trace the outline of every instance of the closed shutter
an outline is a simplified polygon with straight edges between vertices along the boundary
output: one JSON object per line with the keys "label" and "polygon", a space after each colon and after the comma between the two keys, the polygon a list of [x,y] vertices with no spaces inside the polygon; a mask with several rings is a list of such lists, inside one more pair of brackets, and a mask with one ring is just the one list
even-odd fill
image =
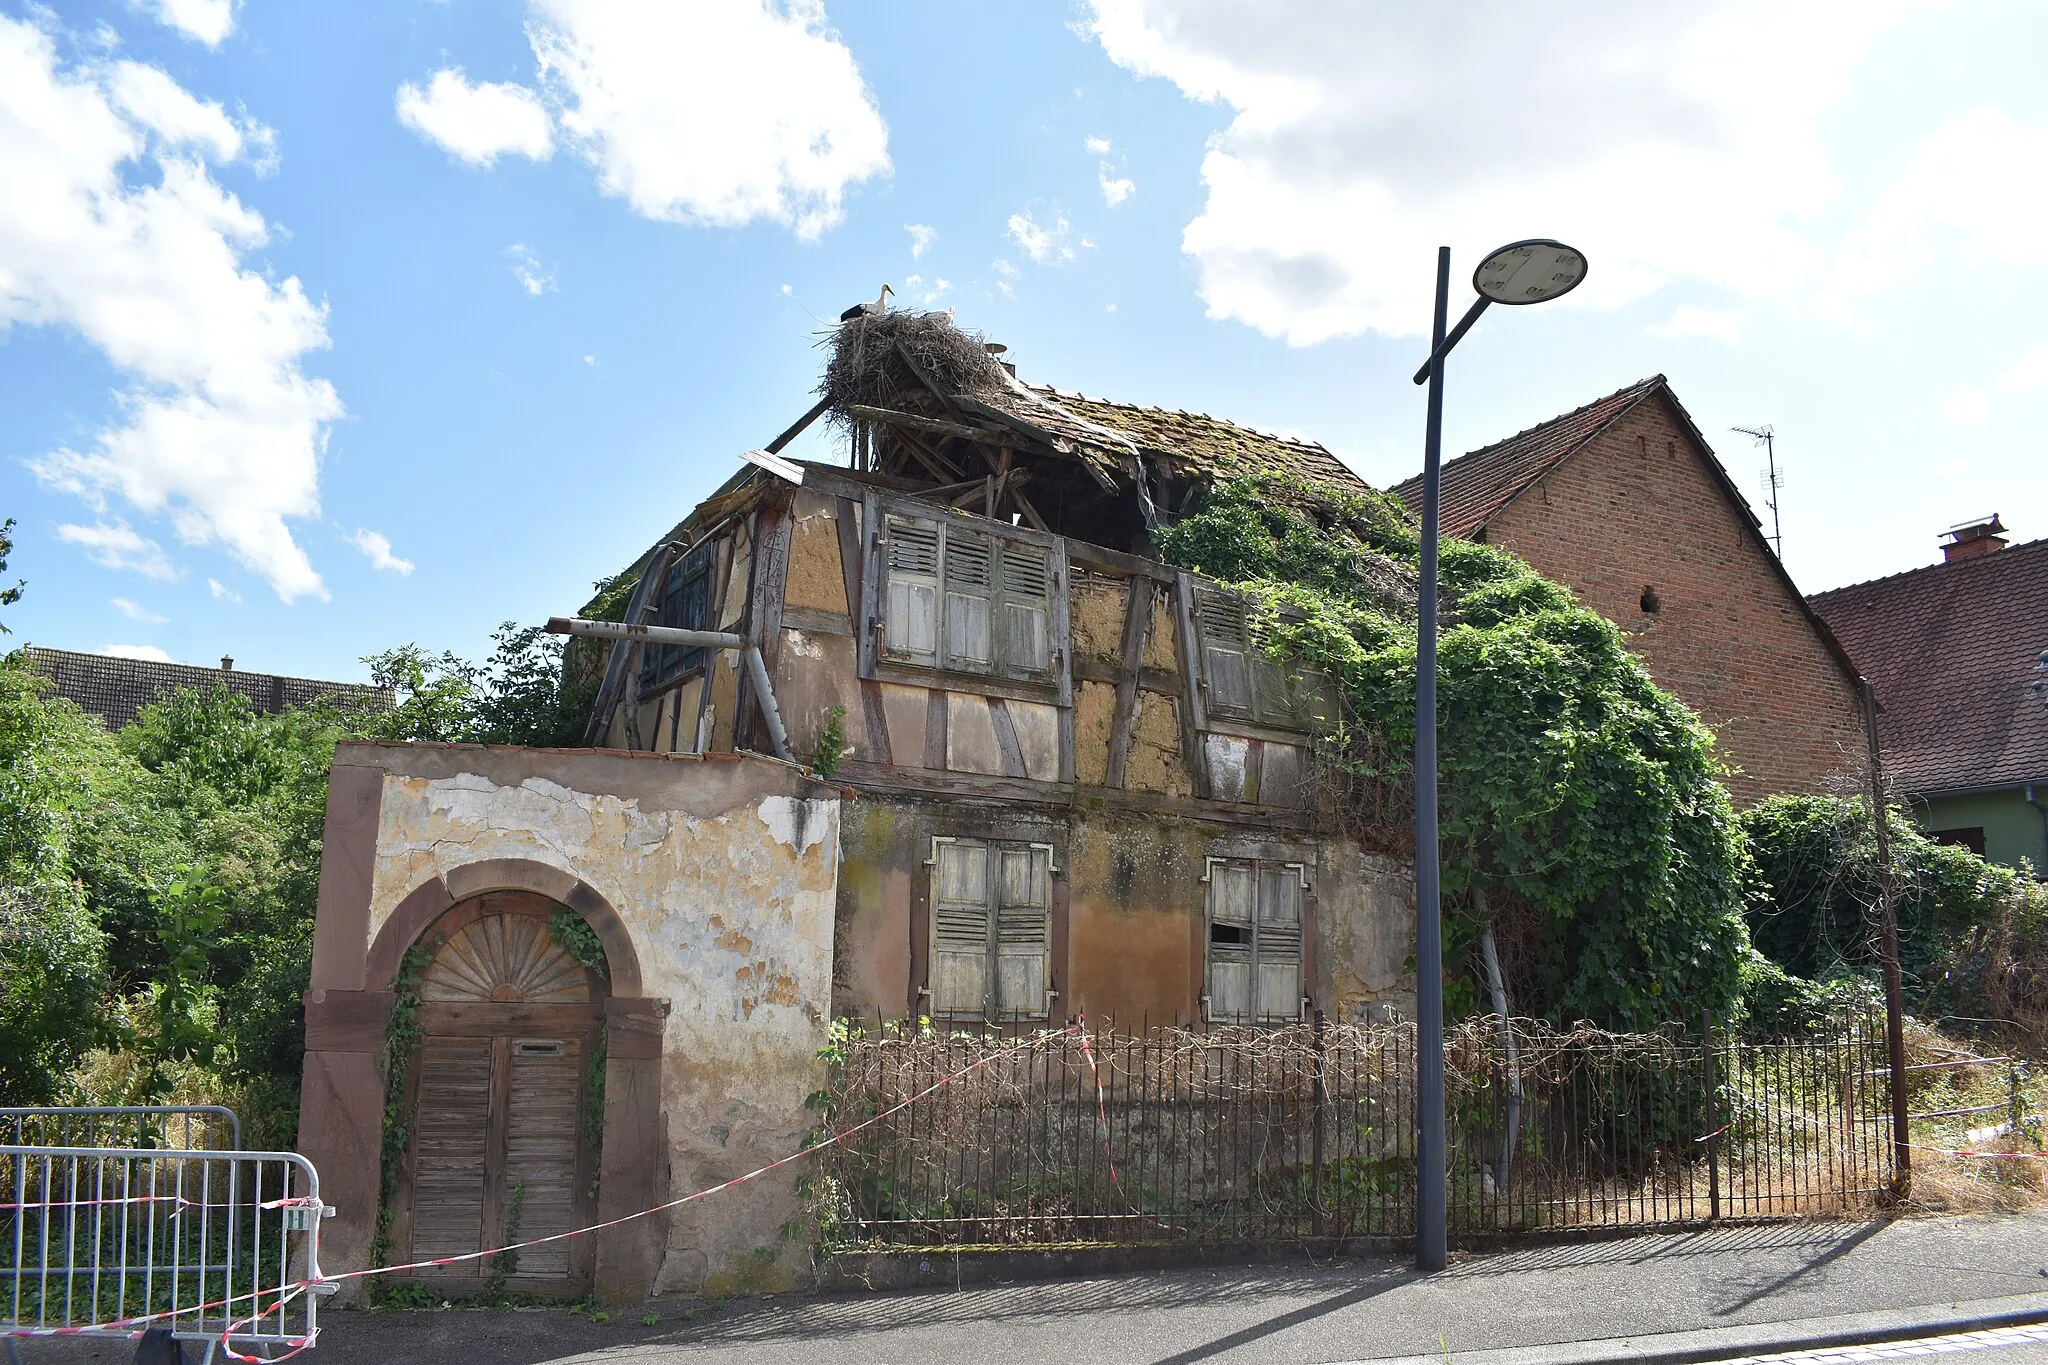
{"label": "closed shutter", "polygon": [[[504,1207],[504,1242],[526,1241],[572,1230],[578,1225],[578,1157],[582,1118],[580,1104],[583,1069],[578,1039],[510,1039]],[[518,1252],[517,1272],[524,1275],[568,1276],[572,1241],[566,1239]]]}
{"label": "closed shutter", "polygon": [[1259,869],[1259,918],[1256,945],[1257,967],[1257,1015],[1262,1022],[1290,1021],[1300,1018],[1302,993],[1303,929],[1301,869],[1297,864],[1260,864]]}
{"label": "closed shutter", "polygon": [[999,632],[999,656],[1003,671],[1012,675],[1039,676],[1048,669],[1050,660],[1051,576],[1049,552],[1034,546],[1012,542],[1002,546],[1002,591]]}
{"label": "closed shutter", "polygon": [[1255,864],[1211,859],[1209,866],[1208,907],[1209,930],[1208,973],[1208,1010],[1210,1019],[1229,1022],[1246,1022],[1252,1015],[1254,1000],[1254,939],[1258,893]]}
{"label": "closed shutter", "polygon": [[1216,715],[1250,719],[1254,709],[1244,606],[1234,595],[1202,588],[1197,595],[1198,630],[1203,652],[1203,679],[1207,711]]}
{"label": "closed shutter", "polygon": [[1021,1015],[1039,1018],[1048,1012],[1047,979],[1050,939],[1052,861],[1050,846],[1003,847],[998,854],[996,956],[997,988],[994,1006],[998,1016]]}
{"label": "closed shutter", "polygon": [[[491,1107],[492,1039],[430,1036],[422,1040],[418,1061],[418,1082],[413,1139],[411,1259],[424,1260],[475,1253],[485,1248],[483,1229],[487,1132]],[[458,1273],[479,1274],[479,1262],[466,1262],[456,1267]]]}
{"label": "closed shutter", "polygon": [[938,662],[938,581],[940,530],[936,523],[891,516],[887,521],[887,578],[884,617],[883,650],[888,657],[931,666]]}
{"label": "closed shutter", "polygon": [[948,527],[943,554],[945,595],[943,614],[944,668],[986,672],[992,663],[991,634],[994,544],[984,537]]}
{"label": "closed shutter", "polygon": [[1286,668],[1272,659],[1261,642],[1254,638],[1251,642],[1249,662],[1253,684],[1256,718],[1260,723],[1281,728],[1293,728],[1297,721],[1292,685]]}
{"label": "closed shutter", "polygon": [[937,838],[932,857],[932,902],[933,928],[930,979],[934,1015],[983,1015],[987,1008],[987,968],[989,952],[989,846],[979,843]]}

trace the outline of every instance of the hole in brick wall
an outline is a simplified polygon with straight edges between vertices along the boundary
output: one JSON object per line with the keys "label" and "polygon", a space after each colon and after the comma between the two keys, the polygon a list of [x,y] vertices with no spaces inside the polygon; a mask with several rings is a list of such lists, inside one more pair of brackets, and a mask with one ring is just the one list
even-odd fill
{"label": "hole in brick wall", "polygon": [[1655,615],[1661,610],[1661,601],[1654,587],[1646,584],[1639,600],[1640,609],[1644,614]]}

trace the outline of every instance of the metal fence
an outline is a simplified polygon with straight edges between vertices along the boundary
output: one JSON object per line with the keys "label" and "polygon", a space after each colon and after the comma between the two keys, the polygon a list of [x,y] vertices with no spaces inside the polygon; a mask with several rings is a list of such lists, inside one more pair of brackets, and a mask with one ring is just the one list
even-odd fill
{"label": "metal fence", "polygon": [[[6,1202],[0,1235],[0,1336],[84,1335],[134,1337],[148,1328],[166,1328],[177,1338],[205,1342],[209,1361],[222,1343],[246,1355],[267,1356],[311,1344],[316,1335],[319,1229],[323,1211],[315,1169],[299,1154],[150,1146],[118,1147],[0,1144],[0,1186]],[[210,1112],[159,1117],[216,1119]],[[93,1115],[79,1114],[73,1126],[90,1126]]]}
{"label": "metal fence", "polygon": [[[834,1149],[821,1199],[830,1235],[845,1245],[998,1245],[1176,1240],[1248,1241],[1414,1233],[1414,1027],[1325,1025],[1049,1034],[1022,1048],[1015,1039],[880,1031],[844,1044],[830,1095],[839,1121],[874,1115],[977,1061],[984,1064]],[[1889,1190],[1891,1150],[1877,1117],[1887,1112],[1883,1022],[1857,1018],[1796,1042],[1754,1043],[1721,1037],[1556,1032],[1539,1023],[1488,1019],[1452,1030],[1447,1055],[1452,1230],[1469,1238],[1548,1229],[1682,1225],[1720,1219],[1828,1213],[1876,1205]]]}
{"label": "metal fence", "polygon": [[240,1118],[229,1108],[217,1105],[162,1105],[154,1106],[40,1107],[0,1108],[0,1145],[132,1148],[166,1147],[213,1150],[237,1150],[242,1147]]}

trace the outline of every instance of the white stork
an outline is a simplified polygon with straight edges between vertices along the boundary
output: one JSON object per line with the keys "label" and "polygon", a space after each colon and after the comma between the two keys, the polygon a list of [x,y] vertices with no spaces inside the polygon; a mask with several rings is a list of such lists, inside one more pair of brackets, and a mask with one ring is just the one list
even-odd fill
{"label": "white stork", "polygon": [[848,322],[864,316],[879,316],[887,311],[887,301],[893,292],[892,286],[885,283],[874,301],[861,303],[848,309],[841,314],[840,322]]}

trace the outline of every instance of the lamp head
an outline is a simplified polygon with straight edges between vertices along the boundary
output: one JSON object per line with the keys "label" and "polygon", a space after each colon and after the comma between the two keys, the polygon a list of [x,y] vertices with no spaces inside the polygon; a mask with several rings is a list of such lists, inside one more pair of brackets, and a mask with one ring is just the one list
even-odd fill
{"label": "lamp head", "polygon": [[1508,244],[1489,254],[1476,269],[1472,280],[1475,291],[1492,302],[1508,305],[1538,304],[1564,295],[1584,280],[1588,269],[1585,255],[1575,249],[1550,239],[1532,239]]}

